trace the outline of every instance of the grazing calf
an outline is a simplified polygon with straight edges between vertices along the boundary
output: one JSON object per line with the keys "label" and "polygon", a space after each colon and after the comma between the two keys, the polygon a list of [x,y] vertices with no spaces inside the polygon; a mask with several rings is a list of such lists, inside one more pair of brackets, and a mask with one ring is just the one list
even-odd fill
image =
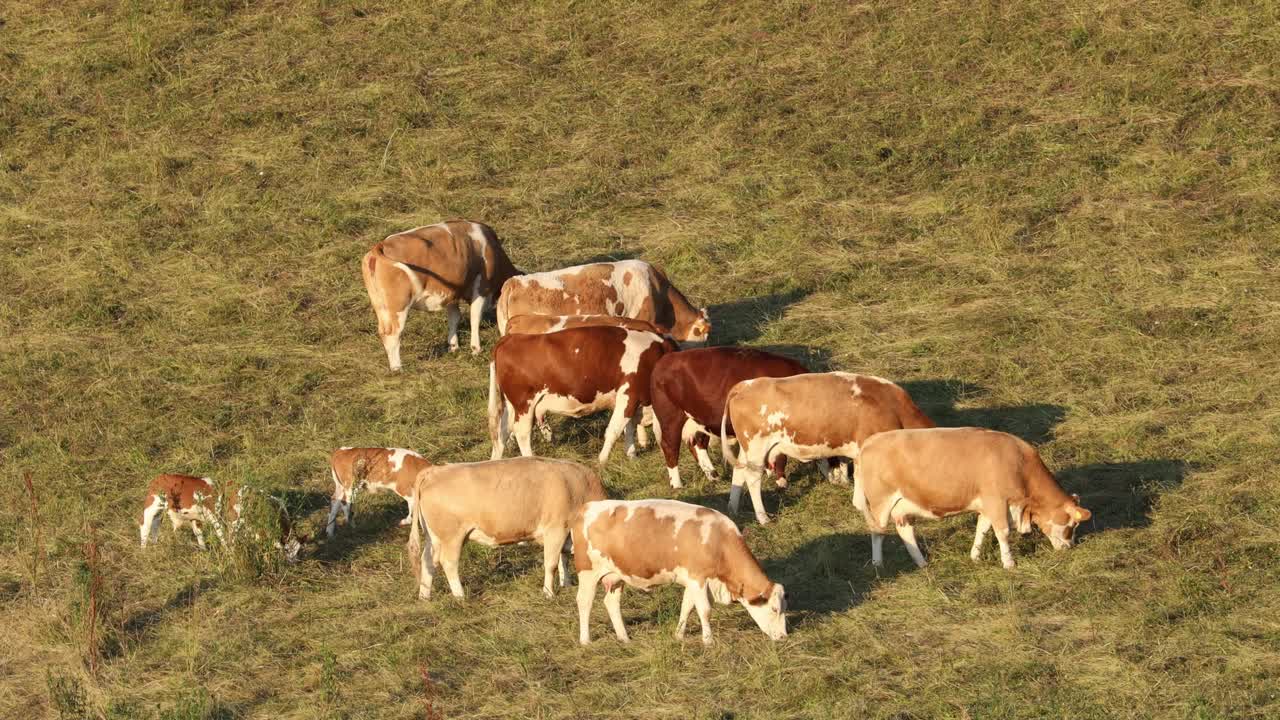
{"label": "grazing calf", "polygon": [[391,235],[377,244],[363,256],[361,267],[363,280],[378,321],[378,330],[392,371],[401,369],[400,339],[410,307],[447,311],[449,349],[454,352],[458,348],[459,300],[470,303],[471,331],[470,345],[474,354],[480,351],[480,321],[486,305],[492,303],[506,281],[519,273],[505,253],[494,231],[485,224],[461,220],[452,220]]}
{"label": "grazing calf", "polygon": [[[694,349],[665,355],[655,365],[650,383],[650,397],[661,435],[660,439],[672,488],[682,488],[678,465],[681,444],[687,442],[707,480],[716,481],[716,473],[707,451],[709,440],[724,415],[725,400],[732,387],[741,381],[761,377],[784,377],[806,373],[809,369],[789,358],[750,348],[732,347],[711,347]],[[769,467],[781,485],[785,486],[785,455],[778,455]],[[732,438],[735,431],[730,423],[723,429]],[[833,468],[840,462],[834,459],[829,461]]]}
{"label": "grazing calf", "polygon": [[682,639],[691,609],[697,608],[704,643],[711,643],[709,592],[722,605],[738,600],[769,638],[776,640],[786,636],[784,588],[767,577],[745,543],[736,525],[727,517],[708,508],[672,500],[600,501],[585,504],[571,526],[576,570],[579,576],[578,604],[580,643],[590,643],[589,620],[597,582],[603,582],[606,592],[604,602],[618,640],[629,642],[620,609],[623,583],[646,591],[661,584],[679,583],[685,587],[680,617],[674,636]]}
{"label": "grazing calf", "polygon": [[[764,467],[778,454],[804,461],[834,457],[845,457],[856,461],[862,443],[876,433],[892,429],[934,427],[932,421],[921,412],[906,392],[892,382],[873,376],[832,372],[805,374],[782,378],[762,378],[740,382],[730,391],[721,422],[722,452],[734,468],[729,508],[732,513],[737,513],[743,484],[747,484],[758,522],[768,523],[761,495],[760,482]],[[729,449],[727,430],[731,422],[742,450],[736,459]]]}
{"label": "grazing calf", "polygon": [[673,338],[682,344],[699,345],[707,341],[712,327],[705,309],[695,309],[680,291],[672,285],[663,272],[646,262],[637,259],[584,265],[514,277],[506,283],[496,309],[499,333],[506,334],[509,319],[521,315],[606,315],[638,319],[669,330]]}
{"label": "grazing calf", "polygon": [[[333,452],[330,459],[331,472],[334,488],[326,529],[328,538],[334,538],[337,517],[340,510],[344,512],[346,524],[351,525],[354,498],[364,487],[374,491],[383,490],[395,492],[412,508],[411,499],[415,481],[420,471],[432,465],[415,451],[399,448],[361,448],[343,447]],[[399,524],[408,525],[409,519],[407,515]]]}
{"label": "grazing calf", "polygon": [[541,458],[517,458],[506,460],[433,466],[420,472],[410,514],[411,526],[408,550],[418,584],[420,599],[429,599],[436,565],[442,566],[454,597],[465,597],[457,569],[463,544],[468,538],[489,546],[535,541],[544,547],[544,595],[553,597],[553,574],[559,564],[560,586],[567,585],[567,541],[570,535],[570,521],[583,503],[607,497],[595,472],[574,462]]}
{"label": "grazing calf", "polygon": [[618,436],[624,432],[628,457],[635,455],[635,428],[642,408],[649,405],[649,379],[654,364],[663,354],[677,350],[673,341],[659,335],[615,327],[591,326],[568,329],[544,335],[506,335],[494,346],[490,374],[488,418],[493,460],[503,457],[509,426],[524,456],[533,456],[531,437],[534,422],[543,425],[546,412],[578,417],[613,409],[598,462],[605,463]]}
{"label": "grazing calf", "polygon": [[862,511],[871,530],[873,565],[882,565],[882,542],[891,519],[914,561],[920,568],[927,564],[915,540],[912,517],[936,518],[967,512],[979,513],[971,558],[977,562],[986,531],[994,528],[1004,568],[1013,569],[1015,562],[1008,543],[1010,520],[1020,533],[1027,534],[1035,523],[1058,550],[1072,546],[1075,526],[1091,517],[1090,511],[1079,506],[1079,497],[1066,495],[1045,466],[1036,450],[1023,440],[1006,433],[977,428],[935,428],[884,432],[866,440],[856,465],[853,504]]}
{"label": "grazing calf", "polygon": [[[140,541],[143,548],[157,539],[162,513],[167,513],[175,532],[185,525],[190,526],[200,548],[206,548],[202,526],[207,523],[219,539],[229,542],[239,527],[243,500],[247,489],[233,482],[225,484],[219,492],[211,478],[177,474],[161,474],[152,480],[145,496],[139,524]],[[303,543],[310,540],[294,533],[282,502],[268,495],[269,500],[279,505],[279,521],[281,536],[274,544],[284,552],[287,560],[295,563]],[[230,533],[224,527],[229,525]]]}

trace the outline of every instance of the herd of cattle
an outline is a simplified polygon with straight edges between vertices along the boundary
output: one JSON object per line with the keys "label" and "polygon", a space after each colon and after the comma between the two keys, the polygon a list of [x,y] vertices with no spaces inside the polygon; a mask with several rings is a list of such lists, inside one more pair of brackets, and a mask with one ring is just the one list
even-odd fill
{"label": "herd of cattle", "polygon": [[[410,307],[447,311],[449,348],[458,349],[459,302],[469,302],[472,352],[479,352],[480,318],[495,301],[499,334],[489,367],[488,421],[491,461],[436,465],[409,449],[340,447],[329,459],[334,489],[325,531],[332,539],[340,512],[348,523],[359,491],[392,491],[408,503],[409,547],[421,599],[429,599],[435,568],[442,568],[454,596],[464,596],[457,565],[466,539],[489,545],[534,542],[544,547],[544,594],[567,584],[570,553],[577,571],[580,642],[589,643],[588,621],[597,583],[605,585],[605,606],[618,639],[628,640],[620,612],[621,588],[680,583],[685,589],[676,635],[682,637],[690,611],[697,609],[704,642],[710,642],[710,600],[741,603],[769,638],[785,637],[785,589],[767,577],[731,519],[709,508],[668,499],[610,500],[596,472],[579,463],[533,457],[533,427],[549,442],[548,413],[577,417],[611,411],[598,461],[604,465],[621,434],[629,457],[647,444],[646,425],[659,440],[671,486],[680,489],[679,451],[686,443],[709,481],[718,479],[707,448],[715,435],[733,472],[728,509],[736,515],[745,485],[759,523],[769,522],[760,492],[766,471],[785,487],[786,460],[819,461],[828,481],[849,484],[844,459],[854,463],[852,498],[871,531],[873,564],[882,564],[882,542],[891,522],[917,565],[925,565],[911,521],[976,511],[978,518],[971,558],[978,560],[986,531],[994,530],[1004,567],[1014,568],[1008,533],[1039,527],[1057,549],[1071,546],[1075,527],[1091,514],[1061,489],[1032,446],[1012,435],[978,428],[937,428],[900,386],[879,377],[841,372],[813,373],[794,360],[747,347],[705,347],[712,329],[708,312],[693,306],[658,268],[638,260],[597,263],[526,275],[514,267],[491,228],[476,222],[450,221],[393,235],[376,244],[362,259],[361,269],[390,368],[400,370],[400,340]],[[221,538],[234,538],[245,490],[194,476],[165,474],[152,480],[139,523],[142,546],[154,539],[164,513],[176,529],[188,523],[202,549],[205,523]],[[292,532],[282,506],[280,548],[295,560],[304,539]],[[510,436],[525,457],[502,460]]]}

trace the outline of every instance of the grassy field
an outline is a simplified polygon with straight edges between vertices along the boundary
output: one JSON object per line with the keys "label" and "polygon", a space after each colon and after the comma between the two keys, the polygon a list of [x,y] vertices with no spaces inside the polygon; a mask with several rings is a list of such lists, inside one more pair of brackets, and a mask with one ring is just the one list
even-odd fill
{"label": "grassy field", "polygon": [[[0,717],[174,718],[1272,718],[1280,716],[1280,359],[1280,6],[1267,2],[861,3],[439,3],[420,11],[383,1],[11,0],[0,9],[0,681]],[[327,512],[326,452],[343,443],[414,446],[437,462],[485,459],[485,357],[444,353],[444,314],[411,314],[401,375],[389,374],[357,266],[363,251],[390,232],[455,216],[491,223],[522,270],[552,269],[596,258],[640,257],[658,263],[714,320],[713,342],[770,347],[821,367],[870,372],[900,381],[938,422],[1007,429],[1039,444],[1048,464],[1094,514],[1075,550],[1057,554],[1041,535],[1017,539],[1018,569],[1004,572],[989,542],[982,564],[970,563],[971,517],[920,525],[930,567],[916,571],[896,537],[886,542],[886,572],[871,569],[866,530],[848,495],[805,466],[787,490],[766,489],[774,525],[741,520],[749,544],[794,602],[788,640],[771,644],[739,607],[714,609],[715,646],[673,640],[679,589],[623,596],[632,645],[614,642],[598,602],[591,647],[578,646],[573,593],[542,598],[536,547],[465,551],[466,600],[415,601],[397,499],[369,497],[356,525],[290,568],[245,574],[165,527],[159,548],[137,548],[136,516],[147,479],[167,470],[255,482],[286,497],[311,531]],[[658,452],[627,461],[618,451],[602,474],[613,497],[672,497]],[[555,421],[557,443],[539,452],[591,462],[605,419]],[[680,498],[723,508],[729,486],[705,483],[686,452]],[[88,654],[86,540],[98,539],[94,667]]]}

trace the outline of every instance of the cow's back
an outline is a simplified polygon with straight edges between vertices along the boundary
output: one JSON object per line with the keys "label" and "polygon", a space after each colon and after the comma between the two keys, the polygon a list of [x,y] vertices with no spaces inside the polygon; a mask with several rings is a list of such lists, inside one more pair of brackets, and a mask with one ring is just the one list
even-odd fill
{"label": "cow's back", "polygon": [[483,255],[475,240],[468,231],[457,226],[471,223],[451,222],[425,226],[389,236],[380,243],[383,253],[389,260],[403,264],[413,271],[427,294],[457,297],[465,296],[474,277],[483,272]]}
{"label": "cow's back", "polygon": [[[724,413],[726,400],[732,387],[745,380],[763,377],[786,377],[809,372],[802,364],[789,358],[750,348],[716,347],[692,349],[665,355],[655,364],[651,381],[655,403],[660,395],[673,401],[696,422],[706,427],[718,426]],[[732,427],[730,422],[726,427],[726,434],[733,436]]]}
{"label": "cow's back", "polygon": [[514,277],[505,285],[498,307],[500,329],[505,332],[506,321],[521,314],[547,315],[604,315],[629,317],[660,325],[670,326],[672,322],[664,295],[655,288],[657,274],[650,265],[641,260],[596,263]]}
{"label": "cow's back", "polygon": [[781,378],[763,378],[739,384],[732,392],[730,413],[740,435],[744,429],[739,419],[744,418],[758,429],[782,425],[793,433],[795,445],[839,447],[854,443],[860,445],[875,433],[907,427],[932,427],[933,423],[920,411],[902,389],[890,381],[872,376],[838,372],[804,374]]}
{"label": "cow's back", "polygon": [[589,402],[600,392],[606,392],[616,388],[622,377],[622,362],[627,351],[627,341],[630,331],[618,327],[595,326],[575,328],[542,335],[507,334],[495,345],[493,356],[498,387],[514,402],[513,392],[547,389],[556,394],[571,396],[581,402]]}

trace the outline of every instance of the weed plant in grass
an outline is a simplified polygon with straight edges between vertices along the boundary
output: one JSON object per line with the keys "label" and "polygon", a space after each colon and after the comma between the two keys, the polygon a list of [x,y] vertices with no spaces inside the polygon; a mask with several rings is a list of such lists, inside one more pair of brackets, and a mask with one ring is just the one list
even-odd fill
{"label": "weed plant in grass", "polygon": [[[1249,2],[1023,3],[457,3],[414,6],[370,0],[100,2],[12,0],[0,8],[0,475],[0,717],[697,717],[1266,718],[1280,715],[1280,412],[1277,405],[1280,238],[1280,18],[1275,4]],[[971,517],[920,525],[930,567],[917,571],[894,538],[878,575],[849,493],[801,467],[789,488],[765,493],[775,524],[740,518],[748,544],[792,597],[791,637],[771,644],[740,610],[715,608],[715,646],[673,640],[679,591],[629,592],[622,611],[635,641],[577,646],[573,593],[540,596],[537,549],[467,547],[461,568],[470,597],[415,602],[397,499],[371,495],[356,527],[279,571],[227,573],[222,554],[197,552],[189,534],[162,531],[159,546],[138,548],[137,515],[146,481],[160,471],[249,479],[284,497],[309,535],[325,520],[328,452],[340,445],[413,446],[435,462],[485,459],[486,358],[444,352],[443,314],[412,314],[404,341],[404,373],[388,374],[357,264],[368,247],[389,233],[455,216],[491,223],[517,267],[539,271],[607,257],[655,261],[716,323],[712,341],[772,348],[818,367],[876,373],[903,383],[939,423],[1004,429],[1035,442],[1064,485],[1095,513],[1075,550],[1057,553],[1038,535],[1017,539],[1018,570],[1003,572],[992,551],[970,563]],[[75,617],[86,524],[96,526],[116,643],[89,674]],[[656,450],[603,468],[612,497],[677,497],[722,509],[728,486],[700,481],[671,492]],[[557,419],[547,454],[590,462],[605,421]],[[682,476],[702,476],[686,453]]]}

